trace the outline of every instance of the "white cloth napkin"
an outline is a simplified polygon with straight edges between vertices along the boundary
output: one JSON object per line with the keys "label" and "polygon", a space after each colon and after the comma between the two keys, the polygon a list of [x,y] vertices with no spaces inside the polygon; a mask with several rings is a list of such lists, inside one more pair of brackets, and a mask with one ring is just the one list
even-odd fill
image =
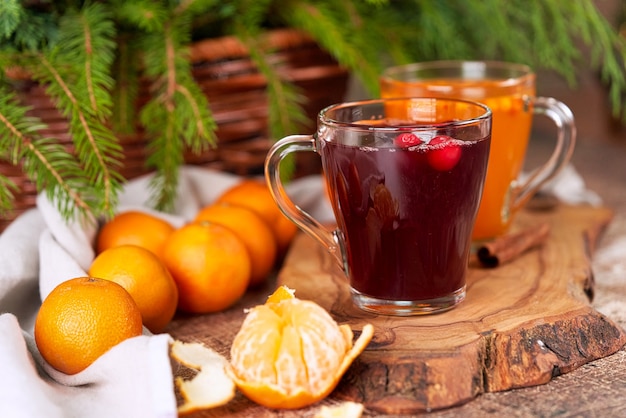
{"label": "white cloth napkin", "polygon": [[[577,171],[572,163],[568,163],[557,175],[541,187],[541,192],[551,195],[557,198],[560,202],[572,205],[588,204],[594,206],[598,206],[602,204],[602,199],[597,193],[587,188],[584,179]],[[520,181],[525,181],[530,173],[524,172],[520,175]]]}
{"label": "white cloth napkin", "polygon": [[[28,211],[15,220],[0,236],[0,418],[58,417],[105,418],[177,417],[177,412],[173,384],[173,373],[169,353],[170,336],[166,334],[152,335],[145,329],[144,335],[124,341],[106,353],[84,371],[71,376],[58,372],[47,365],[38,352],[32,336],[35,316],[42,300],[60,282],[78,276],[84,276],[94,257],[93,245],[96,233],[96,227],[63,222],[58,212],[43,194],[37,199],[37,207]],[[242,179],[236,176],[195,167],[182,167],[175,214],[169,215],[151,210],[148,203],[150,175],[129,182],[120,197],[119,211],[137,209],[153,213],[167,220],[175,226],[180,226],[192,219],[201,207],[213,201],[226,189]],[[320,175],[295,180],[286,187],[294,202],[322,222],[332,221],[332,211],[323,195],[324,189]]]}
{"label": "white cloth napkin", "polygon": [[573,205],[582,204],[589,204],[593,206],[599,206],[603,203],[601,197],[595,192],[587,188],[584,180],[581,175],[577,172],[573,164],[569,163],[564,167],[562,171],[543,187],[541,191],[551,193],[562,202]]}

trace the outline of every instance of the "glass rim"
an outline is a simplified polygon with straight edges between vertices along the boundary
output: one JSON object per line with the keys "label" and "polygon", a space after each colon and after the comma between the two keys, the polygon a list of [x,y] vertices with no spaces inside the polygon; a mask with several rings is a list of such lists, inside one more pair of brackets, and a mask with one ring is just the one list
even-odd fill
{"label": "glass rim", "polygon": [[[384,69],[380,77],[382,80],[391,81],[408,82],[413,81],[397,77],[401,74],[412,73],[423,70],[448,70],[461,69],[464,67],[472,68],[470,67],[498,70],[504,70],[514,72],[515,76],[498,78],[490,77],[490,81],[497,82],[509,82],[512,80],[521,80],[535,74],[533,70],[529,65],[514,62],[491,60],[437,60],[431,61],[417,62],[391,66]],[[463,79],[463,77],[449,77],[452,79]]]}
{"label": "glass rim", "polygon": [[[321,110],[318,115],[318,121],[328,127],[361,131],[404,132],[409,128],[414,131],[440,129],[444,127],[461,127],[487,121],[492,118],[492,113],[491,108],[484,104],[474,101],[455,98],[427,97],[402,97],[398,98],[387,98],[352,101],[333,104]],[[464,103],[483,110],[483,113],[471,118],[441,122],[418,122],[407,124],[400,126],[383,126],[372,124],[340,121],[328,116],[328,112],[340,109],[355,108],[361,106],[371,106],[395,102],[415,101],[416,100],[423,100],[441,102]]]}

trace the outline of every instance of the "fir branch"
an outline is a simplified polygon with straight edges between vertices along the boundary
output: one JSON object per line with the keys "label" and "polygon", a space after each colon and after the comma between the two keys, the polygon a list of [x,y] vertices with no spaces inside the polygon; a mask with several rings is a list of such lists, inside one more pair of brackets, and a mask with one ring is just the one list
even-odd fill
{"label": "fir branch", "polygon": [[146,163],[149,167],[153,167],[157,170],[151,182],[153,205],[158,209],[167,211],[172,210],[176,194],[176,185],[178,181],[178,175],[177,168],[183,160],[183,151],[182,142],[175,136],[175,126],[176,120],[174,116],[175,108],[174,95],[176,91],[176,80],[177,72],[175,56],[176,43],[172,33],[171,24],[166,24],[163,37],[155,36],[156,40],[151,49],[146,49],[146,67],[148,75],[158,77],[154,80],[152,88],[155,95],[140,112],[141,121],[150,137],[149,154]]}
{"label": "fir branch", "polygon": [[309,34],[326,50],[340,62],[356,74],[368,90],[374,92],[378,90],[378,68],[376,63],[364,58],[365,52],[352,42],[355,33],[346,28],[345,17],[335,15],[332,10],[332,6],[339,2],[312,2],[301,0],[293,0],[279,9],[283,18],[290,26],[302,29]]}
{"label": "fir branch", "polygon": [[15,196],[15,194],[19,192],[18,186],[12,181],[4,175],[0,175],[0,216],[6,216],[10,214],[10,210],[13,208],[13,204]]}
{"label": "fir branch", "polygon": [[439,57],[439,59],[459,59],[467,56],[467,52],[472,50],[467,43],[467,39],[460,35],[459,30],[456,24],[450,23],[460,21],[457,11],[454,7],[448,7],[447,3],[443,2],[420,2],[420,7],[419,18],[416,23],[416,27],[419,31],[420,42],[415,44],[423,45],[422,50],[426,57]]}
{"label": "fir branch", "polygon": [[258,55],[253,58],[260,71],[265,77],[267,81],[269,108],[269,116],[270,136],[273,140],[277,140],[287,135],[298,133],[307,121],[307,117],[303,107],[306,100],[301,91],[295,84],[281,78],[264,56]]}
{"label": "fir branch", "polygon": [[93,218],[101,213],[98,200],[92,196],[90,187],[84,181],[82,169],[77,165],[75,160],[58,142],[55,138],[41,138],[37,140],[31,140],[27,138],[22,138],[23,145],[26,151],[24,155],[23,165],[25,173],[30,179],[35,181],[37,190],[44,191],[51,202],[55,203],[62,217],[66,219],[72,219],[78,215],[83,218]]}
{"label": "fir branch", "polygon": [[153,80],[151,88],[153,97],[140,113],[141,124],[145,127],[150,139],[149,155],[147,161],[147,165],[156,169],[151,185],[153,192],[153,205],[159,209],[169,211],[173,209],[178,181],[178,168],[184,161],[185,146],[197,153],[201,152],[216,144],[214,133],[216,126],[210,111],[208,101],[193,79],[186,49],[190,34],[190,22],[185,15],[179,18],[165,25],[165,34],[146,36],[145,59],[146,74]]}
{"label": "fir branch", "polygon": [[24,11],[18,0],[5,0],[0,3],[0,40],[9,39],[18,26],[23,17]]}
{"label": "fir branch", "polygon": [[[246,12],[241,14],[237,22],[235,31],[240,41],[247,47],[252,61],[258,70],[264,77],[267,84],[268,116],[269,130],[268,134],[273,140],[277,140],[288,135],[297,133],[307,123],[307,117],[303,107],[305,99],[297,87],[289,80],[283,79],[268,56],[272,51],[268,49],[260,33],[261,29],[262,17],[266,12],[269,2],[254,2],[254,7],[245,8]],[[284,159],[281,174],[285,180],[290,179],[295,171],[295,164],[293,158]]]}
{"label": "fir branch", "polygon": [[110,93],[114,84],[112,77],[110,76],[111,68],[114,58],[115,44],[115,27],[112,20],[112,14],[101,4],[95,3],[86,7],[79,12],[70,12],[61,19],[59,42],[63,47],[59,49],[59,59],[65,62],[81,66],[81,70],[75,72],[80,75],[74,92],[85,92],[87,97],[83,99],[88,105],[90,110],[102,120],[106,120],[111,114],[111,98]]}
{"label": "fir branch", "polygon": [[[88,193],[82,170],[74,158],[55,138],[40,138],[39,133],[45,126],[39,121],[26,116],[26,108],[20,105],[15,95],[7,91],[0,91],[0,155],[5,159],[9,160],[15,165],[22,163],[26,176],[35,182],[37,190],[44,190],[51,201],[55,202],[61,214],[66,220],[78,214],[85,216],[93,214],[95,207],[82,197],[81,192]],[[11,208],[12,195],[17,189],[13,182],[0,175],[0,211],[5,212]]]}
{"label": "fir branch", "polygon": [[5,89],[0,89],[0,157],[4,160],[8,160],[14,165],[18,164],[21,156],[21,140],[23,136],[21,132],[22,129],[32,129],[30,121],[26,117],[26,108],[20,105],[15,95],[11,92]]}
{"label": "fir branch", "polygon": [[136,119],[137,111],[137,101],[139,89],[139,67],[137,57],[139,53],[139,49],[136,42],[131,42],[128,35],[124,35],[118,37],[117,55],[112,70],[114,75],[115,83],[111,94],[112,98],[112,113],[110,120],[113,130],[120,133],[129,133],[134,132],[137,127]]}
{"label": "fir branch", "polygon": [[[565,62],[571,62],[578,57],[578,52],[571,40],[567,35],[568,29],[563,26],[563,19],[558,19],[553,15],[554,11],[552,0],[534,0],[527,2],[527,14],[529,17],[529,33],[532,39],[532,43],[530,49],[535,51],[536,61],[542,68],[551,69],[556,69],[561,68],[561,73],[572,86],[574,83],[574,72],[571,67],[568,68],[562,65]],[[560,31],[564,30],[564,34]]]}
{"label": "fir branch", "polygon": [[526,13],[519,14],[519,4],[527,0],[503,2],[499,0],[485,0],[478,2],[463,2],[459,14],[464,16],[462,28],[463,36],[467,39],[471,49],[467,56],[472,59],[500,59],[515,62],[525,62],[524,51],[530,50],[530,41],[526,30],[511,30],[512,27],[527,26],[525,19]]}
{"label": "fir branch", "polygon": [[372,5],[379,6],[388,6],[390,0],[365,0],[365,3],[368,3]]}
{"label": "fir branch", "polygon": [[25,8],[23,2],[12,0],[3,0],[0,5],[0,49],[12,48],[18,51],[40,51],[45,49],[55,43],[57,35],[57,27],[55,23],[56,16],[51,13],[47,13]]}
{"label": "fir branch", "polygon": [[173,211],[176,194],[176,188],[179,177],[178,169],[184,161],[183,154],[183,142],[176,136],[176,125],[177,121],[174,112],[165,109],[163,105],[157,101],[150,101],[142,111],[141,117],[144,124],[151,122],[162,126],[164,130],[156,134],[153,130],[148,129],[153,135],[148,147],[149,155],[146,164],[157,169],[150,183],[151,195],[151,205],[160,210]]}
{"label": "fir branch", "polygon": [[575,19],[572,19],[573,30],[577,30],[584,36],[584,40],[591,46],[591,64],[592,68],[598,69],[602,80],[609,89],[609,96],[612,106],[614,117],[621,117],[624,124],[626,121],[626,38],[619,36],[606,20],[598,11],[590,0],[580,0],[572,4]]}
{"label": "fir branch", "polygon": [[60,22],[59,38],[62,42],[61,47],[52,51],[48,56],[40,55],[41,68],[34,72],[34,78],[46,85],[47,93],[56,100],[68,120],[77,158],[83,166],[85,174],[101,197],[98,212],[111,214],[117,205],[117,198],[123,179],[117,170],[121,167],[122,150],[117,139],[106,125],[106,121],[111,112],[111,102],[110,91],[113,84],[110,71],[115,46],[113,39],[115,32],[109,11],[98,3],[87,6],[78,12],[69,11]]}
{"label": "fir branch", "polygon": [[238,9],[234,20],[235,32],[245,38],[258,36],[261,30],[261,25],[263,24],[272,4],[272,0],[243,0],[237,3],[237,7]]}
{"label": "fir branch", "polygon": [[[121,147],[109,129],[98,119],[91,116],[89,110],[89,106],[79,101],[53,61],[40,54],[38,68],[33,70],[33,77],[43,85],[45,85],[47,94],[56,100],[59,108],[70,122],[70,131],[78,159],[82,163],[85,174],[96,191],[101,193],[100,207],[98,213],[111,213],[117,205],[117,198],[121,185],[121,176],[114,170],[120,166],[119,160],[122,158]],[[54,55],[51,55],[50,59],[54,59]]]}
{"label": "fir branch", "polygon": [[[406,47],[414,42],[414,39],[408,39],[407,33],[413,33],[415,30],[414,26],[407,23],[403,12],[391,7],[382,7],[377,5],[366,12],[364,27],[360,33],[366,33],[368,35],[361,44],[370,45],[364,49],[376,51],[375,61],[380,63],[380,68],[391,63],[409,63],[413,61],[411,49]],[[375,5],[377,0],[372,0]]]}
{"label": "fir branch", "polygon": [[[359,0],[352,0],[340,2],[328,2],[331,7],[327,9],[332,19],[339,24],[343,34],[352,43],[352,48],[360,54],[360,64],[365,67],[358,71],[359,76],[374,94],[378,95],[379,82],[378,77],[383,68],[383,63],[387,55],[392,53],[389,48],[394,49],[393,53],[399,54],[397,47],[390,44],[394,41],[395,36],[391,35],[389,40],[385,39],[386,30],[392,28],[384,23],[389,15],[382,13],[380,5],[373,3],[368,5]],[[359,34],[353,37],[349,34]],[[400,29],[396,27],[394,31]]]}
{"label": "fir branch", "polygon": [[196,84],[186,80],[177,84],[175,101],[177,108],[177,115],[180,126],[179,130],[182,134],[182,142],[195,154],[200,154],[216,144],[217,138],[213,135],[218,126],[214,121],[209,108],[207,101],[200,88]]}
{"label": "fir branch", "polygon": [[216,7],[223,7],[228,5],[228,3],[221,0],[184,0],[186,1],[181,1],[180,5],[176,8],[174,12],[176,15],[187,14],[191,16],[200,16],[206,13],[213,12]]}
{"label": "fir branch", "polygon": [[123,28],[126,27],[130,30],[135,28],[150,33],[161,32],[169,17],[168,10],[164,2],[149,0],[136,0],[132,1],[122,0],[113,0],[112,10],[115,14],[115,20],[121,24]]}

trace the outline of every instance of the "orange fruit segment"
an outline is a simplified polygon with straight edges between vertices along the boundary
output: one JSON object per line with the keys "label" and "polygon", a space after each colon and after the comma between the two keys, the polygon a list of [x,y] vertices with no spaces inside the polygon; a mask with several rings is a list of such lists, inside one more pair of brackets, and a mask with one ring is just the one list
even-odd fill
{"label": "orange fruit segment", "polygon": [[266,407],[282,409],[296,409],[318,402],[330,394],[352,362],[365,348],[373,336],[373,327],[369,324],[363,327],[362,333],[353,345],[353,333],[348,325],[338,325],[326,310],[314,302],[291,297],[276,301],[271,296],[268,303],[251,308],[231,346],[231,358],[229,372],[240,391],[250,399]]}
{"label": "orange fruit segment", "polygon": [[140,311],[130,294],[122,286],[107,280],[88,277],[80,277],[63,282],[53,289],[43,301],[35,321],[34,334],[36,344],[43,358],[54,368],[66,374],[75,374],[85,369],[112,347],[129,338],[142,334],[142,320]]}
{"label": "orange fruit segment", "polygon": [[214,222],[229,228],[239,237],[246,247],[250,256],[251,270],[250,285],[254,286],[262,283],[267,279],[273,268],[276,260],[277,246],[272,230],[258,214],[250,209],[242,206],[236,206],[224,203],[215,203],[202,208],[195,217],[194,221],[205,221]]}
{"label": "orange fruit segment", "polygon": [[170,235],[164,248],[163,258],[166,267],[171,273],[178,288],[178,308],[189,313],[208,313],[221,311],[231,306],[243,296],[249,284],[251,267],[250,257],[244,243],[229,229],[217,223],[202,221],[188,224],[178,229]]}
{"label": "orange fruit segment", "polygon": [[280,285],[267,299],[265,304],[273,303],[277,303],[283,300],[291,299],[295,298],[295,290],[288,287],[284,285]]}
{"label": "orange fruit segment", "polygon": [[164,243],[167,238],[175,229],[171,224],[151,214],[138,211],[125,211],[116,215],[102,226],[97,237],[96,252],[100,253],[109,248],[124,245],[136,245],[148,249],[160,257]]}
{"label": "orange fruit segment", "polygon": [[171,357],[183,365],[199,371],[193,378],[186,380],[178,376],[175,381],[185,402],[177,408],[179,415],[185,415],[190,413],[223,405],[229,402],[235,395],[235,384],[225,372],[228,362],[222,355],[200,343],[186,343],[176,340],[171,344]]}
{"label": "orange fruit segment", "polygon": [[89,275],[115,282],[125,288],[131,295],[137,304],[141,312],[144,326],[154,333],[161,332],[173,318],[177,307],[178,299],[178,290],[175,282],[170,273],[160,259],[152,252],[144,248],[134,245],[123,245],[107,249],[96,257],[89,268]]}

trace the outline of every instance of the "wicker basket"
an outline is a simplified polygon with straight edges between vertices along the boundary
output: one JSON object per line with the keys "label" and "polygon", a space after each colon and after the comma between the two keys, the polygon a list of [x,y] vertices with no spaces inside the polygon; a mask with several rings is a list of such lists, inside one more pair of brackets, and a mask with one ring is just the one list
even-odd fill
{"label": "wicker basket", "polygon": [[[191,52],[194,77],[205,93],[218,126],[217,132],[218,146],[200,155],[186,154],[186,163],[209,167],[242,175],[262,174],[265,155],[276,138],[268,138],[268,108],[265,79],[256,69],[243,45],[234,37],[223,37],[196,42],[192,45]],[[326,52],[319,48],[311,38],[295,30],[285,29],[272,31],[267,34],[273,52],[270,57],[283,76],[296,84],[300,88],[307,100],[304,105],[310,124],[302,129],[314,130],[315,116],[323,107],[343,100],[347,89],[348,73]],[[24,104],[32,107],[30,114],[40,118],[49,126],[45,134],[54,137],[71,148],[72,144],[68,131],[68,123],[59,113],[46,95],[43,87],[27,79],[19,84],[19,95]],[[0,161],[0,172],[14,181],[20,189],[15,196],[14,211],[0,222],[0,231],[4,229],[14,218],[27,209],[34,206],[37,192],[34,186],[24,175],[21,168]],[[145,164],[147,139],[142,132],[119,137],[125,156],[122,173],[128,180],[148,172]],[[297,160],[296,172],[300,175],[308,174],[320,168],[309,159]]]}

